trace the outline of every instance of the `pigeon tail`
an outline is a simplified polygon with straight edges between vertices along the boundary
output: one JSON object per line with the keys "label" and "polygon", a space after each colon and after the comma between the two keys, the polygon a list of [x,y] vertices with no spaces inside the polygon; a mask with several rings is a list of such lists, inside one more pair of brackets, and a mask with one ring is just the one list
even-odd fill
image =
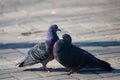
{"label": "pigeon tail", "polygon": [[101,60],[101,66],[103,70],[107,71],[111,71],[115,68],[112,68],[110,64],[106,62]]}
{"label": "pigeon tail", "polygon": [[[95,57],[91,54],[85,51],[84,50],[84,54],[85,54],[92,60],[94,61],[92,62],[95,64],[96,63],[97,64],[96,67],[98,66],[102,68],[103,70],[108,71],[112,71],[114,68],[113,69],[109,63],[99,59]],[[91,65],[94,66],[95,66],[95,65]],[[89,64],[89,66],[90,66],[90,65]],[[95,63],[94,63],[94,62],[95,62]]]}
{"label": "pigeon tail", "polygon": [[[93,62],[94,64],[96,63],[96,66],[98,66],[101,67],[103,70],[105,70],[105,71],[112,71],[114,69],[111,66],[108,62],[98,59],[97,58],[93,56],[93,58],[91,57],[91,59],[93,59],[95,61]],[[96,62],[94,63],[94,62]]]}
{"label": "pigeon tail", "polygon": [[30,55],[26,57],[16,65],[18,65],[18,67],[23,67],[31,65],[38,63],[36,60],[34,60]]}
{"label": "pigeon tail", "polygon": [[18,67],[23,67],[24,62],[19,63],[18,64],[17,63]]}

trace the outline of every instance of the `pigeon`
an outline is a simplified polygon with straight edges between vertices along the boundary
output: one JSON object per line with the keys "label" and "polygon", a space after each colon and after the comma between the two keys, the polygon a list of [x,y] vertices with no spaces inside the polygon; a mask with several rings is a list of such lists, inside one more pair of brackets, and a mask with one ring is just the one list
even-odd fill
{"label": "pigeon", "polygon": [[80,69],[85,68],[88,66],[93,65],[91,66],[96,66],[96,67],[106,71],[110,71],[113,70],[113,69],[109,63],[99,59],[94,56],[85,50],[78,47],[72,44],[72,39],[70,35],[69,34],[66,34],[62,35],[62,37],[64,39],[59,39],[59,40],[55,42],[53,50],[53,53],[55,58],[60,64],[69,69],[70,69],[69,72],[65,73],[68,75],[69,75]]}
{"label": "pigeon", "polygon": [[53,46],[56,41],[60,39],[59,38],[57,34],[57,31],[61,31],[56,24],[54,24],[50,26],[47,32],[47,36],[45,42],[38,43],[29,50],[25,57],[26,58],[23,58],[18,64],[17,63],[18,67],[23,67],[36,64],[39,63],[41,63],[43,67],[43,69],[44,69],[49,72],[51,71],[46,67],[46,66],[48,62],[54,59],[53,52]]}

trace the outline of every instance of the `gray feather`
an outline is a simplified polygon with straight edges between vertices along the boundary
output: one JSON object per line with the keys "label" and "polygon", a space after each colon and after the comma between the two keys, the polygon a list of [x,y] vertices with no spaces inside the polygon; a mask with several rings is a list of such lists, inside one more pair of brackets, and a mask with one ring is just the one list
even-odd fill
{"label": "gray feather", "polygon": [[22,64],[18,66],[21,67],[31,65],[44,61],[48,56],[46,52],[46,47],[45,43],[39,43],[37,44],[32,48],[29,50],[27,55],[26,56],[19,64]]}
{"label": "gray feather", "polygon": [[56,32],[60,30],[57,25],[54,25],[50,26],[50,27],[47,32],[47,37],[45,42],[36,44],[36,45],[31,48],[28,52],[26,56],[23,60],[18,63],[18,66],[21,67],[22,67],[35,64],[38,63],[42,63],[43,67],[46,67],[46,64],[50,61],[54,59],[53,52],[53,46],[54,44],[59,38]]}

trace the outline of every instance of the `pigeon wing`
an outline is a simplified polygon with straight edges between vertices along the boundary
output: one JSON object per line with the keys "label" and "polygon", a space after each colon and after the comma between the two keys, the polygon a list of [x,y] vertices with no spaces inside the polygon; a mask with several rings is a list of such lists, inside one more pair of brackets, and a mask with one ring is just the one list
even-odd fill
{"label": "pigeon wing", "polygon": [[30,55],[34,58],[33,59],[37,61],[37,62],[45,60],[48,56],[46,49],[47,47],[46,43],[39,43],[37,44],[33,47],[33,48],[28,51],[28,55]]}
{"label": "pigeon wing", "polygon": [[35,64],[43,61],[48,57],[48,55],[46,51],[46,45],[47,47],[46,43],[42,42],[44,43],[39,43],[34,46],[34,47],[29,50],[27,55],[17,64],[19,67],[22,67]]}

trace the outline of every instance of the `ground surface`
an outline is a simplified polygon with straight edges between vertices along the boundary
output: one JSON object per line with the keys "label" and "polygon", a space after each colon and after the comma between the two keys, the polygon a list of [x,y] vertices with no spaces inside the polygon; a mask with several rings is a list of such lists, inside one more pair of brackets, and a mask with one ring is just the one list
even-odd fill
{"label": "ground surface", "polygon": [[[0,80],[120,80],[120,0],[57,0],[4,0],[0,0]],[[30,48],[38,42],[42,42],[45,40],[46,32],[49,26],[54,23],[56,23],[61,29],[63,31],[58,33],[61,39],[61,35],[65,33],[69,33],[72,36],[73,40],[73,44],[74,44],[86,50],[87,50],[97,57],[110,63],[116,70],[109,72],[100,71],[92,70],[82,70],[78,73],[73,74],[69,76],[65,75],[61,75],[66,72],[64,71],[64,67],[62,66],[54,60],[48,64],[48,68],[49,67],[53,68],[53,72],[49,73],[42,71],[38,68],[41,67],[41,64],[37,64],[29,67],[21,68],[16,67],[16,63],[20,61],[25,55]]]}

